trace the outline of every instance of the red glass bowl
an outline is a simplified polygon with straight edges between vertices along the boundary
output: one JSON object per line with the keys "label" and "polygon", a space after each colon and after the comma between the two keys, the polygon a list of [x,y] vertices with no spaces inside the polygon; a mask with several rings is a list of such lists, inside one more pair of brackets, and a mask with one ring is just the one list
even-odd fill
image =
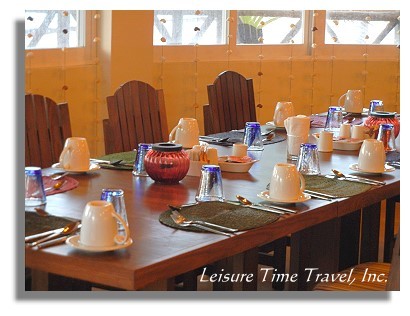
{"label": "red glass bowl", "polygon": [[183,150],[182,145],[170,143],[159,143],[151,145],[153,146],[147,153],[144,159],[145,170],[152,179],[157,182],[170,184],[177,183],[185,177],[188,171],[190,162],[188,154]]}
{"label": "red glass bowl", "polygon": [[369,114],[369,116],[364,122],[364,126],[368,127],[370,131],[372,131],[371,139],[372,138],[377,138],[379,128],[381,124],[392,124],[394,127],[394,129],[396,139],[399,134],[400,130],[400,122],[398,118],[396,116],[396,112],[391,112],[377,111]]}

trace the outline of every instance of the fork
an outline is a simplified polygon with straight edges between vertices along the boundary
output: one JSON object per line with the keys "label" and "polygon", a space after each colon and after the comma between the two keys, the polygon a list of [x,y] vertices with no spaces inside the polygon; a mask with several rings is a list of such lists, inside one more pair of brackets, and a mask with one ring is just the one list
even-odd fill
{"label": "fork", "polygon": [[217,234],[224,235],[230,237],[233,235],[229,233],[228,233],[213,229],[209,227],[198,224],[193,223],[189,223],[185,222],[180,218],[177,216],[173,214],[170,214],[171,217],[174,222],[178,225],[184,227],[188,227],[190,226],[199,228],[203,230],[211,232]]}
{"label": "fork", "polygon": [[174,207],[172,213],[172,214],[176,215],[179,219],[186,223],[197,224],[208,226],[210,226],[216,229],[218,229],[224,231],[233,233],[238,231],[238,229],[231,228],[219,225],[204,221],[198,220],[189,220],[185,217],[177,210]]}

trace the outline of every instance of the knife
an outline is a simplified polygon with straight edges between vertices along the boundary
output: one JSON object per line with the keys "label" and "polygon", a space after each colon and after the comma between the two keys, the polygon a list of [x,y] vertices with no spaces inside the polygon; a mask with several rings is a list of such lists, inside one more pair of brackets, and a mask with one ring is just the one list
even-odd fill
{"label": "knife", "polygon": [[70,236],[62,236],[64,237],[57,238],[52,240],[46,241],[37,245],[38,246],[33,247],[33,249],[40,249],[56,245],[64,243]]}
{"label": "knife", "polygon": [[374,181],[369,181],[355,178],[351,177],[345,177],[341,178],[330,175],[325,175],[323,176],[331,179],[335,179],[340,181],[344,181],[344,180],[353,182],[366,184],[373,185],[381,185],[381,184],[373,182]]}
{"label": "knife", "polygon": [[379,181],[363,177],[356,176],[352,175],[345,175],[346,178],[349,178],[362,180],[368,182],[372,182],[376,184],[384,185],[387,183],[383,181]]}
{"label": "knife", "polygon": [[46,236],[53,234],[62,232],[63,228],[59,228],[55,229],[32,235],[25,237],[25,243],[27,243]]}
{"label": "knife", "polygon": [[333,199],[337,199],[338,197],[336,196],[323,193],[315,191],[305,189],[304,192],[308,193],[308,194],[313,196],[315,195],[319,196],[319,195],[326,198]]}
{"label": "knife", "polygon": [[[237,205],[244,207],[261,210],[265,211],[282,215],[286,213],[280,209],[279,207],[276,209],[267,207],[259,205],[246,205],[232,201],[225,201],[225,202],[230,204]],[[296,212],[292,210],[290,210],[293,212]]]}

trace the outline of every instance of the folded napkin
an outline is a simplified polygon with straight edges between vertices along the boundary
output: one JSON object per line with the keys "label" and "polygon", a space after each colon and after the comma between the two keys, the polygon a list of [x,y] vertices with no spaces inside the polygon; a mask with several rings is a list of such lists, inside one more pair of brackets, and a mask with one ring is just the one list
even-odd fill
{"label": "folded napkin", "polygon": [[309,134],[310,126],[310,117],[303,115],[298,115],[296,116],[288,117],[284,122],[285,128],[287,132],[288,135],[291,135],[305,137],[307,138]]}
{"label": "folded napkin", "polygon": [[99,157],[99,159],[104,160],[106,160],[112,162],[120,160],[122,160],[119,164],[115,164],[115,165],[100,163],[100,167],[108,169],[127,170],[133,170],[133,168],[137,152],[138,151],[133,151],[115,153]]}
{"label": "folded napkin", "polygon": [[[43,184],[45,189],[47,189],[46,191],[46,195],[52,195],[65,192],[73,189],[79,186],[79,182],[73,178],[66,176],[61,179],[57,180],[53,180],[50,176],[43,176]],[[61,181],[63,181],[63,183],[61,187],[57,189],[49,189],[47,188],[51,188],[57,183]]]}

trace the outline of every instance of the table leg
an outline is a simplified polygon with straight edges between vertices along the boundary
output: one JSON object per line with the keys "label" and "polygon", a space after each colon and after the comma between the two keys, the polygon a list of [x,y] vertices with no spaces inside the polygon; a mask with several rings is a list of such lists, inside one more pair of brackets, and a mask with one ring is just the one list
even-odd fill
{"label": "table leg", "polygon": [[340,224],[340,242],[339,265],[338,271],[344,270],[359,263],[360,225],[360,219],[361,217],[360,210],[350,213],[339,218]]}
{"label": "table leg", "polygon": [[384,257],[383,262],[391,262],[394,242],[395,215],[396,207],[396,203],[400,202],[400,196],[397,196],[386,200],[386,204],[385,227],[384,250]]}
{"label": "table leg", "polygon": [[31,291],[48,291],[48,273],[43,271],[32,269],[31,270]]}
{"label": "table leg", "polygon": [[360,259],[360,263],[372,261],[377,262],[378,260],[379,239],[380,225],[380,219],[381,203],[377,203],[364,208],[363,207],[362,214],[362,231],[361,236]]}
{"label": "table leg", "polygon": [[336,218],[308,228],[291,235],[291,241],[290,268],[289,275],[297,274],[297,282],[288,282],[289,286],[289,290],[297,290],[302,291],[307,290],[311,290],[315,284],[316,276],[318,274],[333,273],[338,271],[339,255],[339,245],[340,223]]}

